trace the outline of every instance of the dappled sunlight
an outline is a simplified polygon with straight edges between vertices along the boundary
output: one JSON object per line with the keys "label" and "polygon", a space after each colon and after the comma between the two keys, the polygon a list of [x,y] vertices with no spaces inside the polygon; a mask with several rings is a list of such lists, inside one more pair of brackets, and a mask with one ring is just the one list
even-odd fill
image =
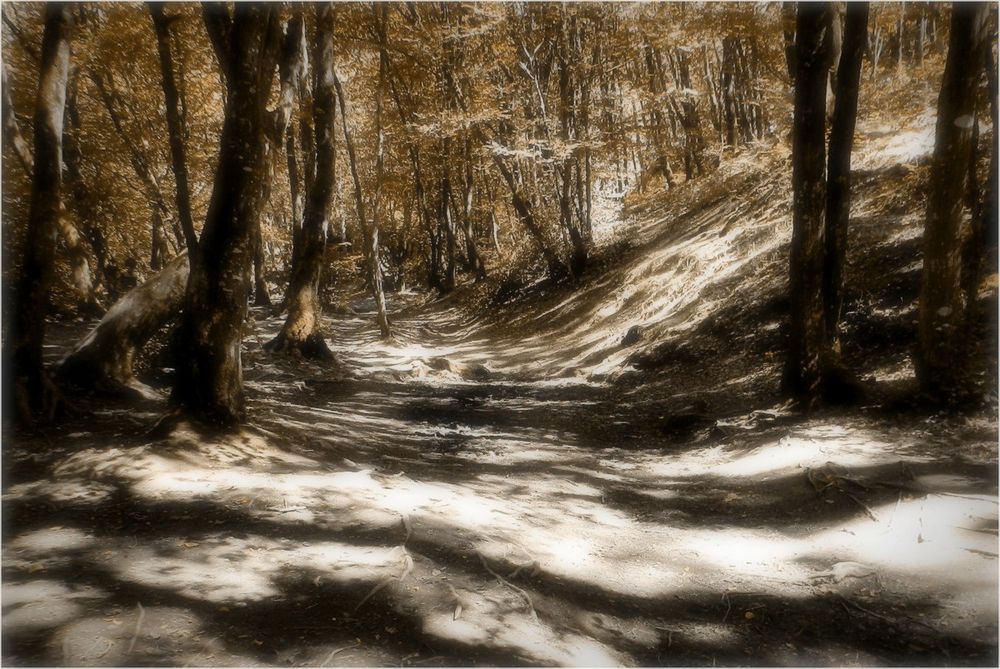
{"label": "dappled sunlight", "polygon": [[749,448],[733,448],[719,445],[689,450],[682,454],[658,457],[650,455],[642,457],[644,475],[655,479],[700,476],[764,477],[780,476],[809,467],[821,467],[831,462],[843,466],[864,466],[897,461],[905,452],[898,443],[888,443],[869,431],[832,424],[815,426],[798,430],[777,438],[773,442]]}
{"label": "dappled sunlight", "polygon": [[397,571],[401,557],[395,549],[359,546],[335,542],[303,543],[251,535],[241,538],[215,534],[173,540],[167,539],[136,547],[122,546],[103,563],[121,580],[156,588],[167,588],[186,597],[219,603],[259,601],[280,595],[281,587],[275,580],[292,569],[320,573],[323,581],[341,584],[374,583]]}
{"label": "dappled sunlight", "polygon": [[[56,580],[11,581],[5,578],[2,591],[3,611],[2,625],[5,633],[17,633],[30,632],[57,627],[65,623],[78,618],[86,609],[86,605],[93,600],[98,600],[106,595],[99,589],[84,585],[68,585]],[[9,565],[5,557],[5,564],[8,569],[16,569],[18,565]]]}

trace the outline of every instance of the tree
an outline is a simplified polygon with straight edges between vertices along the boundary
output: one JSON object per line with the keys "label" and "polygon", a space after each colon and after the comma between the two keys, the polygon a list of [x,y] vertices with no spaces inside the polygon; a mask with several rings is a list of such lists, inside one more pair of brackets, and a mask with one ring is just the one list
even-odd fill
{"label": "tree", "polygon": [[825,319],[825,348],[830,351],[832,365],[840,354],[839,325],[843,299],[842,289],[851,203],[851,156],[856,122],[862,60],[867,40],[867,25],[870,5],[866,2],[848,3],[836,77],[835,99],[831,125],[828,162],[824,238],[825,253],[823,267],[823,308]]}
{"label": "tree", "polygon": [[241,351],[244,321],[247,313],[248,272],[253,253],[252,235],[258,222],[267,174],[266,105],[276,64],[280,31],[276,5],[236,2],[231,18],[225,8],[206,8],[206,26],[213,43],[226,86],[225,116],[212,195],[198,247],[189,250],[191,269],[184,300],[182,318],[173,336],[173,351],[178,363],[171,400],[183,413],[223,426],[231,426],[245,419],[245,399],[242,380]]}
{"label": "tree", "polygon": [[948,54],[939,98],[934,152],[931,164],[924,237],[924,255],[918,317],[918,346],[915,358],[917,376],[923,391],[936,400],[951,400],[957,393],[965,370],[964,345],[966,304],[961,289],[961,250],[964,195],[968,186],[968,165],[973,146],[974,110],[978,84],[985,61],[989,7],[986,3],[953,3]]}
{"label": "tree", "polygon": [[376,307],[377,319],[382,337],[386,338],[391,336],[391,329],[387,314],[379,260],[379,249],[378,226],[368,217],[358,167],[358,163],[352,134],[348,125],[347,103],[343,87],[334,69],[332,76],[341,112],[341,120],[355,195],[355,205],[359,223],[365,231],[366,246],[365,253],[369,287]]}
{"label": "tree", "polygon": [[52,278],[59,216],[62,205],[62,156],[63,125],[70,60],[70,39],[72,24],[71,6],[63,3],[51,3],[45,6],[45,22],[39,68],[39,83],[36,97],[34,123],[34,160],[31,190],[31,200],[21,266],[14,297],[14,318],[7,348],[9,369],[13,370],[13,394],[18,416],[28,424],[41,414],[55,410],[54,398],[43,365],[42,351]]}
{"label": "tree", "polygon": [[825,183],[824,175],[827,77],[829,66],[829,50],[827,40],[832,9],[828,3],[799,3],[796,20],[796,68],[792,149],[793,223],[790,259],[790,315],[789,342],[782,383],[784,391],[809,406],[818,398],[826,338],[824,324],[822,285],[824,254],[823,234],[824,230]]}
{"label": "tree", "polygon": [[[312,97],[315,140],[315,175],[309,185],[305,203],[299,253],[293,259],[291,278],[286,300],[288,313],[285,323],[276,337],[266,345],[266,349],[278,352],[296,352],[308,358],[329,359],[333,357],[323,337],[321,326],[322,307],[319,297],[319,289],[323,266],[328,218],[335,186],[334,168],[336,93],[333,81],[335,9],[331,3],[323,3],[317,7],[316,26],[312,57],[314,68]],[[293,42],[298,42],[299,31],[290,31]],[[282,67],[283,71],[292,72],[295,67]],[[281,88],[285,88],[285,74]]]}

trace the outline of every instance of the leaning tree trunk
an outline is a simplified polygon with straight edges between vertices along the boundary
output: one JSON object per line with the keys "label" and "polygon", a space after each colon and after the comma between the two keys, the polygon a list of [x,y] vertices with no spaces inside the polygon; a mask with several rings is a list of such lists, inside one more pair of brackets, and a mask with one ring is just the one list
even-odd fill
{"label": "leaning tree trunk", "polygon": [[55,406],[43,365],[43,344],[53,271],[59,217],[62,200],[62,134],[70,57],[71,5],[51,2],[45,8],[45,20],[34,122],[34,164],[29,214],[19,277],[15,288],[13,323],[7,347],[9,354],[7,360],[13,371],[13,396],[18,416],[26,423],[31,424],[38,415],[54,412]]}
{"label": "leaning tree trunk", "polygon": [[796,75],[793,130],[793,226],[790,257],[790,315],[789,344],[782,383],[784,392],[809,407],[817,399],[821,377],[821,358],[825,344],[822,291],[823,245],[825,190],[824,174],[827,76],[828,70],[828,50],[825,38],[832,11],[828,3],[799,3],[797,12],[796,37]]}
{"label": "leaning tree trunk", "polygon": [[327,219],[335,189],[334,168],[336,92],[333,83],[334,31],[334,8],[329,2],[318,7],[317,26],[313,56],[315,71],[313,94],[313,112],[316,156],[315,173],[306,198],[302,229],[299,240],[299,252],[293,264],[287,299],[288,314],[282,330],[264,348],[277,352],[294,352],[309,358],[329,359],[333,357],[322,334],[319,289],[324,257]]}
{"label": "leaning tree trunk", "polygon": [[961,287],[961,231],[963,215],[963,196],[967,189],[969,156],[973,149],[974,108],[978,82],[983,69],[989,6],[985,3],[955,3],[953,7],[950,43],[939,99],[934,153],[931,166],[924,239],[924,259],[919,306],[918,345],[915,362],[920,388],[935,400],[948,400],[956,394],[965,370],[963,335],[965,308]]}
{"label": "leaning tree trunk", "polygon": [[274,5],[237,3],[230,28],[224,31],[225,40],[218,52],[227,85],[225,117],[220,142],[220,151],[212,196],[198,248],[192,251],[191,270],[186,290],[181,321],[174,334],[174,357],[185,364],[178,364],[170,402],[182,412],[216,425],[231,426],[245,420],[245,397],[243,389],[241,348],[247,309],[248,277],[253,251],[252,237],[262,204],[263,184],[267,177],[266,136],[266,104],[277,59],[277,13]]}
{"label": "leaning tree trunk", "polygon": [[57,371],[58,380],[78,388],[112,394],[151,396],[151,391],[135,380],[133,369],[135,357],[149,339],[179,313],[184,296],[189,273],[187,253],[174,259],[147,282],[129,292],[111,307],[95,328],[62,360]]}

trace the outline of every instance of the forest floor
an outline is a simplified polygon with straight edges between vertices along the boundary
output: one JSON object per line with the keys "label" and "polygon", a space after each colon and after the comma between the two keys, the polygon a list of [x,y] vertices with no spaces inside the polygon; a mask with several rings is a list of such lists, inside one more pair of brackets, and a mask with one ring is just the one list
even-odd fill
{"label": "forest floor", "polygon": [[[860,408],[793,414],[778,398],[788,220],[787,147],[776,145],[725,163],[717,175],[630,203],[628,233],[607,245],[580,286],[525,286],[509,301],[471,309],[475,288],[441,301],[412,293],[390,296],[396,337],[378,340],[367,300],[354,295],[352,311],[328,315],[328,337],[339,361],[331,366],[274,357],[260,350],[282,321],[259,309],[243,355],[251,425],[237,435],[217,435],[182,426],[166,438],[150,436],[165,402],[127,405],[76,397],[89,410],[39,434],[4,438],[3,663],[8,665],[395,666],[474,665],[997,665],[997,569],[996,276],[992,275],[979,329],[982,408],[955,415],[929,413],[904,400],[913,383],[909,360],[919,273],[920,191],[927,169],[906,152],[926,139],[926,123],[910,138],[864,126],[871,157],[861,154],[845,316],[845,356],[872,393]],[[55,324],[52,359],[83,332],[82,324]]]}

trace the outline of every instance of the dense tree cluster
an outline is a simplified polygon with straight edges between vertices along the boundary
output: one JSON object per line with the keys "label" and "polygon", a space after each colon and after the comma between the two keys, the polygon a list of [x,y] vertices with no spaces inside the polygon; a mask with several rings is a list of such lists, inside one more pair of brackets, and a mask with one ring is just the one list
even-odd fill
{"label": "dense tree cluster", "polygon": [[[133,354],[160,326],[177,317],[171,342],[178,360],[172,400],[177,408],[215,423],[234,424],[245,418],[239,355],[249,300],[288,311],[286,325],[268,349],[321,358],[330,356],[322,331],[322,285],[330,261],[351,262],[375,301],[381,335],[392,336],[383,292],[409,284],[448,294],[461,284],[534,272],[572,283],[587,271],[604,202],[656,186],[668,189],[712,171],[728,153],[781,132],[792,119],[795,211],[791,258],[791,335],[785,382],[790,394],[808,401],[854,386],[839,359],[838,324],[849,212],[851,143],[866,53],[871,77],[944,49],[951,26],[931,190],[918,365],[926,389],[953,391],[962,316],[974,303],[982,248],[996,222],[995,151],[990,190],[968,196],[975,110],[988,80],[996,119],[995,27],[983,4],[963,5],[953,12],[939,5],[800,4],[691,4],[420,3],[212,4],[8,4],[4,6],[4,280],[15,287],[4,349],[12,356],[19,412],[26,420],[51,410],[53,389],[41,367],[45,315],[52,309],[97,314],[149,278],[143,292],[132,292],[67,359],[62,377],[106,387],[129,387]],[[961,207],[973,208],[971,233],[965,233]],[[794,85],[794,116],[783,93]]]}

